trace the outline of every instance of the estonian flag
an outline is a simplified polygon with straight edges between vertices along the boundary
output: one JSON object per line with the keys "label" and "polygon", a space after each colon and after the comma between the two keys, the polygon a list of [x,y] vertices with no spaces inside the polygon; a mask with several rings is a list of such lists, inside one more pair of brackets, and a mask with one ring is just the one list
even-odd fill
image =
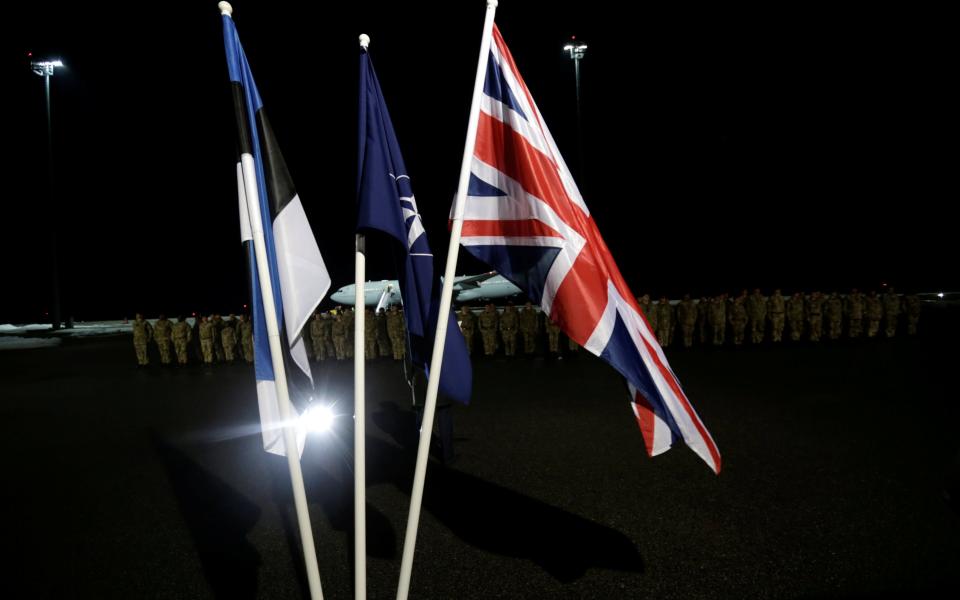
{"label": "estonian flag", "polygon": [[[247,206],[241,161],[253,160],[269,271],[284,354],[284,361],[291,403],[300,413],[311,400],[313,388],[308,359],[302,334],[304,327],[330,286],[330,278],[302,206],[266,115],[232,18],[223,14],[224,41],[237,125],[239,154],[237,168],[240,199],[241,237],[247,249],[250,262],[255,371],[264,446],[269,453],[285,455],[280,415],[259,278],[267,275],[257,271]],[[305,433],[297,428],[298,453],[302,453]]]}

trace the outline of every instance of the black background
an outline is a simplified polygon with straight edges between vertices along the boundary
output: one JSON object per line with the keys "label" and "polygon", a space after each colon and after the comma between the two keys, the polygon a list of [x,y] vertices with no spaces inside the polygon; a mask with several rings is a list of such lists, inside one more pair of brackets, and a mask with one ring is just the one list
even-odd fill
{"label": "black background", "polygon": [[[946,217],[957,190],[949,179],[957,123],[944,15],[829,6],[625,8],[616,3],[505,2],[498,8],[498,24],[628,283],[636,294],[710,294],[756,286],[787,291],[896,285],[899,291],[957,289],[952,220]],[[183,1],[149,5],[30,4],[7,8],[3,21],[7,155],[2,220],[0,322],[41,321],[51,302],[50,249],[54,228],[58,239],[65,319],[117,318],[144,312],[238,311],[246,299],[245,266],[238,235],[233,122],[217,3]],[[357,34],[365,31],[435,254],[446,255],[446,219],[458,176],[484,9],[477,2],[356,4],[234,2],[234,17],[261,94],[336,287],[351,282],[356,171]],[[53,78],[53,123],[57,200],[46,199],[47,153],[42,80],[30,72],[28,50],[38,58],[55,53],[68,65]],[[590,45],[581,67],[584,165],[578,159],[573,64],[560,48],[572,34]],[[384,244],[370,243],[369,278],[393,277]],[[479,272],[483,267],[462,256],[458,272]]]}

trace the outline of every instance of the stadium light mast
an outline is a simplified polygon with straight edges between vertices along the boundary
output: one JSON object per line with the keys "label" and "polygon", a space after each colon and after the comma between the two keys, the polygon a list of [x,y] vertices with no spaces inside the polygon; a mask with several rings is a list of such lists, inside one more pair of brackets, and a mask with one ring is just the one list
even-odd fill
{"label": "stadium light mast", "polygon": [[585,55],[587,48],[587,44],[581,41],[576,41],[576,36],[572,36],[570,42],[565,45],[563,49],[574,62],[576,93],[576,110],[578,145],[578,154],[580,170],[579,176],[582,184],[585,169],[582,145],[583,145],[582,125],[581,116],[580,83],[580,61]]}
{"label": "stadium light mast", "polygon": [[48,186],[53,217],[52,236],[53,276],[53,303],[50,317],[53,330],[58,330],[61,324],[60,305],[60,297],[57,250],[57,212],[54,207],[55,197],[53,148],[51,109],[50,79],[55,73],[55,69],[65,67],[60,59],[51,60],[31,60],[31,71],[44,79],[45,92],[48,147]]}

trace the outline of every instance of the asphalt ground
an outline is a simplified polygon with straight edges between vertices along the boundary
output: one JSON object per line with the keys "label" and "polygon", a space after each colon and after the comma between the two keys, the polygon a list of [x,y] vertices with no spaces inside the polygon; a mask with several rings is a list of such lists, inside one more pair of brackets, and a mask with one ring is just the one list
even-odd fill
{"label": "asphalt ground", "polygon": [[[654,460],[647,457],[620,378],[602,362],[581,352],[560,361],[543,358],[476,358],[473,404],[454,408],[457,460],[451,465],[430,464],[411,592],[412,598],[853,598],[942,597],[960,592],[960,519],[956,502],[959,471],[957,314],[927,314],[919,338],[715,349],[667,350],[673,367],[723,454],[723,472],[717,477],[682,444]],[[243,365],[178,369],[136,368],[132,343],[127,336],[65,340],[61,347],[0,352],[0,536],[4,550],[1,598],[307,598],[286,461],[262,451],[252,371]],[[414,418],[400,367],[386,358],[368,364],[368,597],[391,598],[395,595],[415,454]],[[325,599],[352,598],[352,419],[340,417],[334,435],[310,438],[303,462]],[[319,390],[348,416],[352,410],[352,364],[327,362],[315,368]]]}

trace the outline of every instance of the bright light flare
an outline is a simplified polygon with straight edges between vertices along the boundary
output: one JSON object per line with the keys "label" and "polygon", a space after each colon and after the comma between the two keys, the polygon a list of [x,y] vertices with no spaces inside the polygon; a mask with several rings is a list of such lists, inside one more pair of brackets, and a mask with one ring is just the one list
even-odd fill
{"label": "bright light flare", "polygon": [[332,408],[326,405],[310,405],[300,418],[300,425],[309,433],[324,433],[329,431],[332,427],[335,417]]}

